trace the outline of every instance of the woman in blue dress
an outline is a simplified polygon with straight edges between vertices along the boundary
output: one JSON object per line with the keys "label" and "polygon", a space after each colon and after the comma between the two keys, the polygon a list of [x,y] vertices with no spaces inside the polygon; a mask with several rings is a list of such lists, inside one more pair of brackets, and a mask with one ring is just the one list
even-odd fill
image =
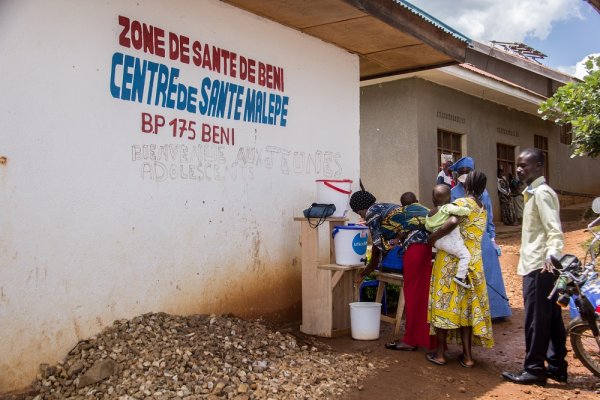
{"label": "woman in blue dress", "polygon": [[[491,201],[487,188],[483,193],[481,200],[487,212],[487,226],[482,238],[482,257],[485,277],[488,287],[488,292],[490,311],[492,320],[498,321],[511,316],[512,314],[508,300],[502,274],[498,253],[498,248],[495,242],[495,226],[493,222],[493,214]],[[469,172],[475,169],[474,160],[470,157],[463,157],[451,166],[451,170],[458,173],[458,183],[451,191],[451,201],[465,197],[464,180]]]}

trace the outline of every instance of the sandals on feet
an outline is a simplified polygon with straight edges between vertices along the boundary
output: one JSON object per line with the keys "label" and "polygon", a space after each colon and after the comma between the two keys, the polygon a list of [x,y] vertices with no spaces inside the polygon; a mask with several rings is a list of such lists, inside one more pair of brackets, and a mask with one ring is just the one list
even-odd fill
{"label": "sandals on feet", "polygon": [[463,279],[456,277],[454,277],[453,280],[455,283],[466,289],[471,289],[472,286],[470,284],[468,278],[463,278]]}
{"label": "sandals on feet", "polygon": [[385,344],[385,348],[390,350],[405,351],[413,351],[417,350],[417,346],[411,346],[406,344],[402,342],[393,341]]}
{"label": "sandals on feet", "polygon": [[427,353],[426,356],[427,361],[428,361],[436,365],[441,366],[446,365],[447,362],[446,361],[442,361],[436,358],[437,357],[436,353]]}
{"label": "sandals on feet", "polygon": [[467,368],[473,368],[475,364],[472,360],[471,363],[472,364],[468,364],[465,359],[464,357],[465,356],[461,354],[458,359],[459,362],[462,367]]}

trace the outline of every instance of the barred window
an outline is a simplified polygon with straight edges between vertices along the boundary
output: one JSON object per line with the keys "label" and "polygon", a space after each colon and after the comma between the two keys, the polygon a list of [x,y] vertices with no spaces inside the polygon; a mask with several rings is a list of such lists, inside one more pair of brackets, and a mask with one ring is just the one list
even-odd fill
{"label": "barred window", "polygon": [[539,135],[534,135],[534,147],[538,149],[542,150],[543,153],[545,158],[545,171],[544,175],[546,179],[547,182],[549,182],[549,168],[548,139],[547,137]]}
{"label": "barred window", "polygon": [[458,134],[438,129],[437,136],[437,158],[438,168],[441,168],[441,154],[452,154],[453,158],[453,161],[456,161],[462,157],[462,153],[461,134]]}
{"label": "barred window", "polygon": [[572,143],[572,125],[570,123],[566,124],[560,125],[560,143],[567,145],[571,145]]}
{"label": "barred window", "polygon": [[515,175],[515,146],[508,145],[497,143],[497,168],[503,170],[507,178],[509,173],[513,178]]}

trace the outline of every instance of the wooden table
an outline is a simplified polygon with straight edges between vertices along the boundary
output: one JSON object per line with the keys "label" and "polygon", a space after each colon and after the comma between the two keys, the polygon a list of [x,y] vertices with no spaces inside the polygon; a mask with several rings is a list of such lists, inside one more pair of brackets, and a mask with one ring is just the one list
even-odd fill
{"label": "wooden table", "polygon": [[[335,251],[331,234],[335,227],[346,223],[347,219],[339,217],[331,217],[326,219],[322,227],[312,228],[305,217],[297,217],[293,220],[301,222],[302,272],[302,324],[299,329],[306,334],[328,337],[344,335],[350,333],[350,318],[349,303],[358,300],[358,288],[355,287],[354,282],[364,265],[348,266],[335,265]],[[319,262],[319,230],[326,229],[329,239],[329,262],[325,263]],[[311,219],[312,224],[316,223],[318,219]]]}
{"label": "wooden table", "polygon": [[[379,283],[376,296],[376,302],[381,302],[386,282],[400,286],[399,287],[399,294],[397,310],[395,317],[390,317],[383,314],[379,317],[382,321],[394,324],[394,333],[397,337],[400,331],[401,321],[404,309],[405,299],[404,301],[403,284],[404,279],[402,274],[398,274],[375,271],[374,274]],[[389,303],[389,294],[388,296],[388,305]]]}

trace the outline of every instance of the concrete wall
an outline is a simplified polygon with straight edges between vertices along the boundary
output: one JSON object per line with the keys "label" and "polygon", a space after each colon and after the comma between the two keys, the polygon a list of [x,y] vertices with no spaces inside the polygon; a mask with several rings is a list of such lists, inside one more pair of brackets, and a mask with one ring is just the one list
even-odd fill
{"label": "concrete wall", "polygon": [[361,92],[360,158],[361,170],[361,178],[366,189],[372,192],[380,202],[399,203],[401,194],[407,191],[412,191],[416,193],[419,189],[420,173],[419,161],[420,157],[418,152],[420,137],[416,135],[418,106],[417,84],[416,80],[401,80],[388,83],[362,87]]}
{"label": "concrete wall", "polygon": [[[430,193],[437,174],[437,130],[441,129],[464,135],[462,139],[463,154],[475,158],[476,167],[488,175],[488,188],[494,204],[495,219],[500,220],[499,202],[497,197],[496,176],[497,165],[496,144],[500,143],[515,146],[515,159],[521,149],[533,147],[535,134],[548,137],[550,183],[554,188],[579,193],[600,194],[600,161],[587,158],[570,159],[569,147],[560,143],[559,131],[556,126],[535,116],[471,96],[444,86],[438,85],[422,79],[412,78],[361,87],[361,173],[363,177],[377,174],[381,170],[385,171],[392,170],[402,172],[393,175],[391,182],[394,187],[418,188],[418,196],[424,204],[431,205]],[[394,156],[395,150],[405,151],[404,145],[398,145],[394,148],[386,148],[378,162],[365,163],[364,152],[370,149],[365,143],[365,136],[369,138],[376,124],[383,126],[406,126],[404,134],[409,136],[410,149],[403,159]],[[390,145],[393,135],[388,128],[386,137],[379,140]],[[384,183],[380,181],[374,191],[383,190]],[[449,115],[459,118],[443,118]]]}
{"label": "concrete wall", "polygon": [[[34,377],[39,363],[55,363],[78,341],[97,332],[114,321],[154,310],[180,314],[232,312],[242,316],[269,316],[282,319],[298,319],[301,294],[299,224],[291,219],[315,200],[317,178],[359,179],[359,73],[357,57],[335,47],[217,1],[135,1],[80,2],[61,0],[44,1],[1,1],[0,6],[0,57],[3,66],[0,84],[0,155],[8,160],[0,166],[0,366],[0,392],[24,386]],[[190,57],[194,40],[235,54],[220,72],[207,67],[206,58],[197,65],[173,50],[186,39],[190,39]],[[130,32],[124,32],[119,15],[164,30],[162,54],[160,44],[136,50]],[[201,112],[199,106],[214,94],[215,81],[228,85],[236,99],[222,116]],[[159,82],[161,68],[156,67],[156,81],[128,82],[140,67],[151,62],[168,72],[173,81]],[[163,83],[167,94],[155,102],[123,100],[127,90],[142,85],[144,96]],[[264,120],[244,119],[249,93],[266,96]],[[173,88],[184,97],[178,84],[185,86],[190,102],[181,109],[163,102]],[[259,80],[259,65],[282,72],[278,87]],[[243,72],[242,59],[256,61],[255,80]],[[194,87],[198,90],[195,100],[189,96]],[[278,110],[276,121],[266,118]],[[127,65],[126,58],[140,63]]]}
{"label": "concrete wall", "polygon": [[551,165],[554,170],[554,177],[559,183],[559,188],[568,192],[589,194],[591,195],[600,196],[600,159],[593,160],[587,157],[577,157],[571,158],[572,153],[570,147],[559,142],[556,145],[556,154]]}

